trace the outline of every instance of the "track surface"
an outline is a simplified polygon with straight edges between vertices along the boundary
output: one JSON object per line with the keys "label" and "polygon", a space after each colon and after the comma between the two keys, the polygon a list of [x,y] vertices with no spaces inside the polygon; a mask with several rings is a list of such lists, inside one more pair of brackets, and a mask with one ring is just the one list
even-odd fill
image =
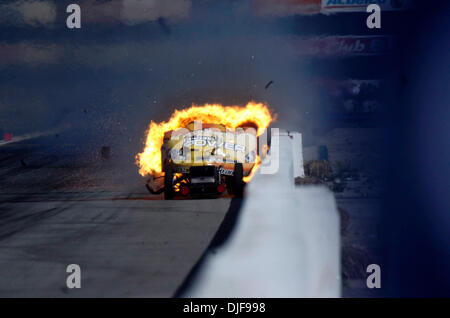
{"label": "track surface", "polygon": [[[60,156],[43,151],[39,146],[18,143],[0,147],[0,297],[168,297],[172,296],[211,241],[230,206],[230,198],[215,199],[162,201],[160,196],[149,196],[139,178],[130,178],[117,163],[103,162],[99,159],[80,156]],[[67,289],[66,284],[66,267],[70,264],[78,264],[81,268],[81,289]],[[126,183],[129,178],[138,182]]]}

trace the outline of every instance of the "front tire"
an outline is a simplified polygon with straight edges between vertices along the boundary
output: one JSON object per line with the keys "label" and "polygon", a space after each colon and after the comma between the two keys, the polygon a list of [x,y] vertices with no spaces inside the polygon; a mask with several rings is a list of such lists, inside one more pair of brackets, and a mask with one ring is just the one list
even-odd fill
{"label": "front tire", "polygon": [[244,197],[243,196],[245,182],[243,180],[243,167],[242,163],[237,163],[235,164],[234,173],[234,183],[233,190],[235,197],[240,198]]}
{"label": "front tire", "polygon": [[172,166],[168,165],[166,165],[164,172],[165,172],[164,179],[164,198],[165,200],[169,200],[173,199],[174,195],[173,182],[173,171]]}

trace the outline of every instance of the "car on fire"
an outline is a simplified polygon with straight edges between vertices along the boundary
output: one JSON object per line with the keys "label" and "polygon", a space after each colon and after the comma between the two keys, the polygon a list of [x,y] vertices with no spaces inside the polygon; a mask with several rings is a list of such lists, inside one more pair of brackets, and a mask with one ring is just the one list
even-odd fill
{"label": "car on fire", "polygon": [[[163,187],[159,192],[164,192],[164,199],[169,200],[178,195],[184,196],[193,195],[220,195],[226,191],[236,197],[242,197],[246,180],[251,173],[257,160],[257,140],[256,129],[252,126],[229,129],[221,124],[201,124],[200,128],[196,127],[196,123],[190,123],[186,127],[165,132],[161,152],[161,159],[164,182]],[[154,194],[150,180],[146,187]]]}

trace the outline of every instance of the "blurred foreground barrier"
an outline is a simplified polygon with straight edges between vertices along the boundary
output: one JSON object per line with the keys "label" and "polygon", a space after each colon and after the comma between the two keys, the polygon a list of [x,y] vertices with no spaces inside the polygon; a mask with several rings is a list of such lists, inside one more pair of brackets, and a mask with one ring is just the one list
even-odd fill
{"label": "blurred foreground barrier", "polygon": [[[180,296],[187,297],[339,297],[341,292],[340,269],[340,224],[333,194],[325,187],[308,186],[294,187],[294,175],[303,177],[303,167],[294,166],[303,161],[301,147],[301,135],[297,133],[289,133],[283,132],[276,138],[272,135],[271,152],[278,147],[280,152],[271,154],[272,159],[279,158],[279,168],[276,174],[256,174],[246,189],[246,198],[239,215],[235,229],[225,243],[214,251],[208,251],[196,277],[185,292]],[[294,145],[300,145],[300,149],[293,149]]]}

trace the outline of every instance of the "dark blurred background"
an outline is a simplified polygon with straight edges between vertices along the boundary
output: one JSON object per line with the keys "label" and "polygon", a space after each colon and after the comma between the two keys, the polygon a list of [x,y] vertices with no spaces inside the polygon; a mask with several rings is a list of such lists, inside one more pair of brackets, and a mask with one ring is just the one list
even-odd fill
{"label": "dark blurred background", "polygon": [[386,296],[450,296],[450,251],[449,247],[450,217],[449,193],[450,161],[449,107],[450,99],[449,91],[450,49],[450,9],[448,1],[418,2],[418,7],[408,24],[399,24],[401,42],[395,56],[395,76],[401,76],[397,85],[391,87],[390,120],[387,147],[385,151],[387,162],[387,193],[382,223],[384,236],[384,258],[388,272],[385,280],[388,288],[386,292]]}

